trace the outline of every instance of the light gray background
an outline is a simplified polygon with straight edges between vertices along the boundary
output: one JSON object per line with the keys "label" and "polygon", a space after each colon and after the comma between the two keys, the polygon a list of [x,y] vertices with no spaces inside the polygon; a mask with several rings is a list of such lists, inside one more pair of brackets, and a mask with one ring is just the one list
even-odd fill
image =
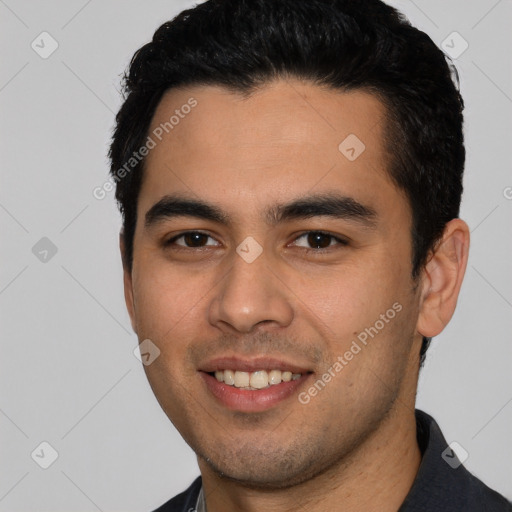
{"label": "light gray background", "polygon": [[[0,418],[1,447],[0,511],[149,511],[187,487],[199,473],[195,457],[156,403],[141,366],[132,351],[137,344],[124,305],[118,238],[120,223],[112,192],[102,202],[93,198],[92,189],[103,184],[109,171],[106,155],[115,113],[120,106],[119,79],[134,51],[151,38],[156,27],[193,3],[188,1],[94,0],[50,1],[0,0],[0,33],[3,63],[0,70],[1,150],[0,226],[1,232],[0,298],[2,335]],[[456,314],[446,331],[435,339],[420,378],[418,405],[437,419],[449,442],[456,440],[470,453],[465,465],[488,484],[512,499],[512,448],[509,440],[512,424],[511,348],[512,262],[512,184],[510,147],[512,126],[511,0],[405,0],[394,3],[439,45],[455,30],[470,44],[457,61],[466,105],[467,162],[462,215],[473,231],[470,259]],[[30,46],[43,30],[49,32],[60,46],[48,59],[42,59]],[[30,456],[43,440],[49,442],[60,455],[45,471]],[[59,251],[44,264],[31,251],[42,237],[48,237]]]}

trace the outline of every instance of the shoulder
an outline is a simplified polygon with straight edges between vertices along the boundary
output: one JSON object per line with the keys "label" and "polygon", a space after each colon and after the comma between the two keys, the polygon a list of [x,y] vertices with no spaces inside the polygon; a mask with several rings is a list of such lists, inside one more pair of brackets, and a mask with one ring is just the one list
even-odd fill
{"label": "shoulder", "polygon": [[185,491],[177,495],[165,503],[152,512],[189,512],[194,511],[202,483],[201,477],[198,477]]}
{"label": "shoulder", "polygon": [[462,510],[469,512],[486,510],[494,512],[512,512],[512,506],[506,498],[486,485],[463,466],[457,455],[447,443],[438,425],[432,417],[420,410],[416,410],[417,430],[418,443],[422,452],[422,461],[414,483],[399,512],[435,511],[456,512]]}

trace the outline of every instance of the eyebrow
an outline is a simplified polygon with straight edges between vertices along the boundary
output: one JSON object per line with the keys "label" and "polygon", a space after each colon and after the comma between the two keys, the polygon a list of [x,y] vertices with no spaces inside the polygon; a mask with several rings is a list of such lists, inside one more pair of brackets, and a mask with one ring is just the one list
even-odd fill
{"label": "eyebrow", "polygon": [[[368,228],[375,228],[378,215],[375,209],[359,202],[353,198],[333,193],[325,193],[301,197],[287,203],[274,205],[265,212],[264,218],[268,225],[273,226],[294,220],[300,220],[323,216],[356,222]],[[145,216],[145,225],[147,229],[161,222],[178,217],[188,217],[211,221],[228,227],[233,224],[233,218],[216,205],[203,201],[180,195],[166,195],[149,209]]]}

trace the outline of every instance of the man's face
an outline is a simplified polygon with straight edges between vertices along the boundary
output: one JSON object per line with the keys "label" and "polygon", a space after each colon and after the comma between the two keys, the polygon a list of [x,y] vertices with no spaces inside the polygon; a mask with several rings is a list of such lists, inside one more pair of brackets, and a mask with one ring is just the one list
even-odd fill
{"label": "man's face", "polygon": [[[180,111],[180,121],[158,142],[148,156],[139,199],[132,274],[125,273],[127,301],[134,327],[140,340],[150,339],[162,352],[145,370],[155,395],[169,418],[200,458],[200,463],[244,483],[278,488],[304,480],[329,467],[358,448],[391,414],[403,414],[415,391],[421,337],[417,330],[419,294],[411,278],[411,212],[405,197],[384,172],[389,161],[383,146],[384,108],[376,98],[363,92],[333,92],[295,81],[278,81],[265,87],[247,99],[219,87],[195,87],[167,92],[155,113],[149,134]],[[209,203],[223,219],[205,215],[204,208],[184,208],[170,198]],[[269,386],[262,389],[246,389],[230,384],[231,372],[237,372],[235,385],[252,387]],[[194,109],[182,108],[192,97],[198,102]],[[301,375],[288,382],[289,372]],[[303,200],[290,209],[285,205]]]}

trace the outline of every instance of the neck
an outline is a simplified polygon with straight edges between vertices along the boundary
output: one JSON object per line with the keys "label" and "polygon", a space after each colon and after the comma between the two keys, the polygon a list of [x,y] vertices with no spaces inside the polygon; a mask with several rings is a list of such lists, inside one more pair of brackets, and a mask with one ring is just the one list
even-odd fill
{"label": "neck", "polygon": [[208,512],[223,512],[272,510],[293,511],[303,508],[311,512],[323,512],[327,510],[342,510],[346,512],[360,512],[377,509],[381,512],[396,512],[403,502],[413,483],[419,467],[421,456],[416,437],[416,425],[414,411],[414,400],[402,401],[399,396],[395,405],[376,431],[345,460],[341,461],[321,474],[301,484],[288,488],[269,491],[249,488],[218,476],[203,460],[199,459],[204,491]]}

